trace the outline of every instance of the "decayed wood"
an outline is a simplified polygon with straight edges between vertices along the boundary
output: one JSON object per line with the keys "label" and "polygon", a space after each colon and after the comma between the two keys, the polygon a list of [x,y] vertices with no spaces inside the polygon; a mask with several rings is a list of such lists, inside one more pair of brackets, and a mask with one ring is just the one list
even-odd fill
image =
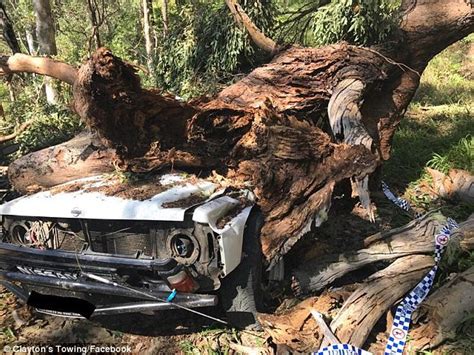
{"label": "decayed wood", "polygon": [[313,292],[320,290],[339,278],[350,272],[361,268],[366,265],[379,261],[386,261],[413,254],[420,253],[432,253],[434,249],[434,236],[441,227],[444,220],[439,216],[426,216],[421,220],[415,220],[404,226],[390,231],[376,234],[369,237],[364,240],[364,248],[344,253],[336,253],[319,257],[313,261],[306,262],[305,264],[297,268],[293,273],[295,281],[295,291],[302,294]]}
{"label": "decayed wood", "polygon": [[350,295],[350,290],[335,290],[326,292],[319,296],[309,298],[299,303],[295,306],[278,314],[259,314],[258,318],[266,333],[270,335],[274,343],[278,345],[286,345],[293,351],[308,353],[319,348],[323,337],[323,334],[314,318],[311,315],[310,311],[315,310],[328,317],[334,316],[338,305],[342,304]]}
{"label": "decayed wood", "polygon": [[[342,44],[319,48],[303,48],[293,47],[281,52],[268,64],[255,70],[242,80],[222,91],[215,99],[184,103],[156,91],[143,89],[133,68],[102,47],[82,66],[75,80],[73,75],[65,75],[68,82],[74,81],[74,107],[89,128],[94,129],[109,148],[115,149],[120,167],[135,172],[149,172],[177,167],[200,170],[203,177],[213,169],[238,184],[246,183],[253,188],[265,216],[266,222],[262,231],[262,244],[268,260],[275,260],[283,254],[315,223],[321,223],[329,209],[333,187],[342,180],[349,179],[360,183],[361,198],[367,192],[366,178],[389,154],[391,138],[398,122],[409,103],[419,83],[419,76],[430,57],[446,46],[472,31],[474,21],[466,4],[452,4],[463,9],[459,13],[449,12],[452,26],[444,29],[450,36],[432,37],[421,19],[409,12],[407,21],[415,39],[417,32],[430,48],[410,47],[411,42],[401,44],[396,47],[364,48]],[[355,116],[372,140],[372,147],[336,142],[327,124],[327,106],[338,85],[346,80],[354,80],[363,83],[363,103],[351,103],[358,111]],[[59,67],[52,65],[47,72],[50,76]],[[424,59],[412,57],[415,52]],[[405,46],[411,50],[399,50]]]}
{"label": "decayed wood", "polygon": [[[416,285],[434,264],[432,256],[416,255],[410,255],[396,260],[386,268],[372,275],[347,299],[342,308],[331,323],[331,328],[342,343],[348,343],[357,347],[362,347],[375,324],[387,310]],[[324,340],[322,346],[326,346]]]}
{"label": "decayed wood", "polygon": [[[414,254],[432,254],[434,250],[434,237],[446,221],[441,214],[428,214],[421,219],[413,221],[402,227],[370,236],[364,240],[364,248],[343,253],[336,253],[318,257],[315,261],[310,261],[299,267],[293,272],[294,280],[294,289],[296,293],[303,294],[320,290],[350,272],[379,261],[386,261]],[[465,250],[474,250],[474,215],[460,225],[460,230],[452,235],[459,237],[461,247]]]}
{"label": "decayed wood", "polygon": [[423,323],[411,331],[409,335],[412,339],[408,344],[408,349],[415,351],[419,351],[423,349],[432,349],[449,339],[453,339],[456,335],[456,331],[459,326],[467,317],[472,316],[474,309],[474,266],[464,272],[459,274],[451,281],[441,287],[437,290],[422,304],[420,312]]}
{"label": "decayed wood", "polygon": [[474,250],[474,214],[471,214],[469,218],[465,221],[459,224],[460,228],[456,233],[462,233],[462,237],[460,241],[460,246],[461,246],[463,250]]}
{"label": "decayed wood", "polygon": [[65,82],[72,85],[76,79],[77,71],[75,68],[68,64],[45,57],[36,57],[18,53],[8,57],[0,57],[0,75],[12,74],[13,73],[31,73],[49,76]]}
{"label": "decayed wood", "polygon": [[[350,145],[362,145],[372,152],[372,147],[373,139],[367,131],[362,122],[362,116],[360,108],[365,88],[364,82],[357,79],[344,79],[335,88],[328,105],[328,110],[329,122],[333,133],[336,139]],[[375,212],[371,205],[369,190],[369,175],[357,178],[351,178],[352,190],[352,197],[359,197],[361,204],[365,209],[371,221],[375,223]]]}
{"label": "decayed wood", "polygon": [[260,314],[258,318],[266,332],[271,336],[274,343],[283,344],[294,350],[306,353],[317,349],[328,344],[323,341],[323,332],[311,315],[311,310],[316,310],[327,317],[332,319],[331,328],[341,342],[348,342],[353,345],[362,347],[368,335],[377,321],[394,303],[419,282],[426,272],[434,265],[433,257],[422,255],[410,255],[397,260],[386,268],[369,277],[361,286],[353,285],[340,291],[328,291],[317,297],[311,297],[282,313],[276,315]]}
{"label": "decayed wood", "polygon": [[9,166],[8,173],[9,179],[12,183],[15,190],[25,193],[29,193],[75,179],[113,171],[114,167],[113,163],[116,158],[115,153],[112,149],[106,148],[97,137],[92,136],[86,132],[79,135],[70,141],[35,152],[29,154],[15,161]]}
{"label": "decayed wood", "polygon": [[[188,167],[200,168],[204,177],[206,170],[214,169],[237,184],[246,183],[253,187],[266,218],[266,223],[262,231],[262,243],[264,252],[269,260],[286,252],[315,220],[322,220],[318,215],[329,208],[334,184],[344,179],[356,176],[366,176],[376,168],[376,159],[365,147],[331,143],[330,136],[311,122],[279,113],[275,107],[260,103],[258,107],[243,107],[230,103],[225,103],[222,97],[208,103],[182,103],[170,96],[162,96],[158,92],[142,89],[133,68],[114,56],[107,49],[99,49],[80,70],[74,86],[75,109],[88,126],[98,131],[106,143],[117,151],[119,158],[130,170],[139,172],[174,167]],[[283,66],[277,60],[276,66]]]}
{"label": "decayed wood", "polygon": [[[331,327],[338,339],[342,342],[348,342],[353,345],[362,347],[376,322],[399,300],[416,285],[434,264],[432,255],[434,246],[434,234],[443,224],[445,219],[435,215],[427,217],[421,222],[412,222],[404,227],[393,230],[384,236],[380,233],[367,238],[365,242],[368,246],[369,260],[371,252],[382,255],[392,253],[386,246],[391,245],[397,258],[391,265],[369,277],[363,284],[344,286],[342,290],[325,292],[320,296],[309,298],[293,307],[278,315],[260,315],[259,319],[266,332],[270,334],[274,342],[278,344],[284,344],[295,350],[306,352],[317,349],[321,346],[328,345],[322,342],[322,333],[310,315],[310,311],[314,309],[332,319]],[[460,245],[467,250],[474,250],[474,214],[460,224],[460,228],[454,232],[452,237],[460,241]],[[364,252],[356,253],[354,257],[355,269],[365,265]],[[351,258],[339,261],[349,266]],[[342,303],[343,307],[338,309],[337,305]],[[467,309],[462,303],[461,309]],[[306,263],[305,268],[311,268]],[[426,253],[430,255],[420,255]]]}

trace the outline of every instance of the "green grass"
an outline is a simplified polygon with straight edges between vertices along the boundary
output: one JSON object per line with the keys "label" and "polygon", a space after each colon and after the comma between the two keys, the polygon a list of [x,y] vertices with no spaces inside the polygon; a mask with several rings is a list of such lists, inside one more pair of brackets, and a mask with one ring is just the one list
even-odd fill
{"label": "green grass", "polygon": [[[391,158],[383,167],[384,180],[398,192],[411,201],[411,205],[428,210],[438,208],[442,214],[460,221],[466,220],[474,211],[472,204],[443,200],[435,196],[425,187],[431,185],[430,176],[424,170],[428,166],[447,174],[451,168],[464,169],[474,174],[474,66],[472,57],[474,52],[474,34],[452,46],[433,59],[423,74],[420,86],[394,138]],[[474,265],[474,252],[462,251],[456,243],[451,243],[442,262],[440,273],[437,278],[437,285],[444,283],[450,274],[462,272]],[[445,345],[439,353],[474,353],[474,344],[471,333],[474,320],[474,315],[469,315],[456,331],[456,337],[452,342]],[[430,352],[419,352],[423,354],[433,354]]]}
{"label": "green grass", "polygon": [[474,172],[474,83],[472,69],[472,55],[474,43],[474,34],[447,49],[432,60],[423,74],[420,86],[394,138],[391,158],[384,166],[384,179],[398,191],[402,191],[409,187],[413,188],[427,179],[424,169],[427,165],[445,172],[452,168],[457,168]]}
{"label": "green grass", "polygon": [[472,155],[472,137],[469,137],[469,133],[473,133],[473,123],[474,105],[469,103],[461,104],[454,104],[421,108],[415,104],[409,110],[394,138],[393,144],[392,157],[384,166],[384,172],[387,180],[399,188],[405,187],[411,182],[420,178],[427,164],[437,155],[449,157],[448,164],[458,168],[470,169],[467,154],[461,157],[456,156],[453,149],[464,139],[470,141]]}
{"label": "green grass", "polygon": [[431,60],[427,68],[422,75],[422,80],[413,102],[414,106],[433,106],[459,104],[467,104],[472,103],[474,95],[474,77],[472,61],[473,50],[470,48],[474,42],[474,35],[470,35],[463,40],[458,42],[441,53]]}

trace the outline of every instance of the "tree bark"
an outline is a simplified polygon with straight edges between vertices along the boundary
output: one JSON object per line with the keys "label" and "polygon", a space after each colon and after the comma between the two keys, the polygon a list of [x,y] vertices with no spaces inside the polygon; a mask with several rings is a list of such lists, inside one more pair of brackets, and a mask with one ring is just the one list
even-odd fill
{"label": "tree bark", "polygon": [[420,220],[415,220],[404,226],[384,233],[378,233],[367,238],[363,242],[363,248],[342,253],[338,252],[307,261],[293,271],[293,283],[294,291],[298,294],[306,294],[318,291],[326,287],[336,280],[351,272],[373,263],[383,261],[389,261],[416,253],[434,253],[434,237],[443,225],[444,218],[439,215],[429,215]]}
{"label": "tree bark", "polygon": [[[412,255],[398,259],[386,268],[370,276],[345,302],[338,314],[331,323],[331,327],[335,334],[342,343],[347,343],[360,348],[364,345],[371,331],[377,322],[397,300],[401,298],[408,292],[418,283],[434,264],[432,256]],[[327,342],[323,339],[322,347],[328,346]]]}
{"label": "tree bark", "polygon": [[74,179],[79,176],[86,177],[114,171],[114,162],[116,158],[114,150],[106,148],[96,136],[87,132],[83,132],[70,141],[35,152],[31,153],[16,160],[8,167],[8,176],[14,189],[23,193],[31,193],[63,183]]}
{"label": "tree bark", "polygon": [[161,5],[161,9],[163,28],[163,37],[166,37],[168,32],[168,28],[169,24],[168,19],[168,0],[162,0]]}
{"label": "tree bark", "polygon": [[46,57],[34,57],[19,53],[12,56],[6,57],[0,57],[0,75],[8,75],[16,73],[32,73],[49,76],[51,77],[72,85],[75,81],[77,76],[77,71],[75,68],[68,64],[53,60]]}
{"label": "tree bark", "polygon": [[25,30],[26,41],[28,46],[28,53],[31,55],[37,55],[36,42],[36,37],[33,29],[29,28]]}
{"label": "tree bark", "polygon": [[[474,18],[470,5],[451,0],[452,7],[447,15],[441,11],[446,8],[435,2],[420,5],[406,15],[401,30],[406,41],[377,48],[363,48],[342,43],[320,48],[306,48],[292,47],[279,53],[269,64],[256,69],[243,79],[225,89],[212,100],[205,99],[184,103],[156,91],[143,89],[133,67],[125,63],[104,48],[99,49],[80,69],[74,84],[74,107],[88,127],[96,131],[108,147],[115,149],[121,168],[134,172],[146,172],[171,168],[198,169],[202,177],[214,170],[239,185],[252,186],[265,217],[262,238],[263,251],[269,262],[275,262],[292,247],[302,235],[325,220],[330,207],[334,186],[343,180],[351,179],[354,191],[371,215],[371,205],[368,190],[368,177],[389,155],[393,134],[419,83],[420,74],[431,57],[450,44],[471,32],[474,26]],[[439,18],[444,34],[427,27],[423,16]],[[414,44],[418,35],[422,44]]]}
{"label": "tree bark", "polygon": [[13,54],[21,52],[20,46],[16,37],[15,31],[14,30],[13,25],[6,11],[5,5],[2,3],[0,3],[0,27],[2,28],[2,32],[3,38],[6,42],[11,50]]}
{"label": "tree bark", "polygon": [[[375,261],[396,259],[392,264],[368,277],[361,285],[351,284],[325,291],[319,296],[308,298],[289,309],[276,315],[262,314],[258,317],[264,329],[272,338],[276,344],[285,344],[293,350],[308,353],[328,344],[323,341],[323,332],[310,315],[311,310],[315,310],[332,320],[331,327],[340,342],[363,347],[371,331],[382,316],[388,312],[390,308],[417,284],[434,264],[433,256],[434,244],[433,232],[438,229],[445,221],[438,216],[432,216],[419,223],[412,222],[401,228],[395,229],[387,233],[386,238],[379,233],[368,238],[363,242],[369,246],[351,254],[346,253],[338,255],[333,264],[328,264],[328,270],[336,269],[340,265],[346,265],[345,272],[353,271],[363,267],[366,259]],[[472,280],[472,270],[468,270],[432,294],[422,305],[418,318],[424,322],[409,334],[415,339],[416,349],[438,344],[452,334],[447,330],[454,329],[463,320],[462,316],[472,309],[471,285],[465,285]],[[474,249],[474,214],[460,224],[460,229],[453,234],[451,243],[459,241],[462,248],[469,251]],[[304,264],[308,274],[312,271],[312,265]],[[379,353],[383,350],[378,348],[373,353]],[[385,344],[386,338],[380,342]],[[425,241],[431,244],[425,246]]]}
{"label": "tree bark", "polygon": [[[50,56],[57,54],[54,25],[51,8],[49,0],[34,0],[33,3],[36,19],[36,30],[39,47],[39,54]],[[47,102],[51,104],[57,104],[58,100],[58,96],[57,91],[51,78],[47,77],[44,80]]]}
{"label": "tree bark", "polygon": [[[293,270],[293,289],[298,294],[305,294],[319,291],[350,272],[360,269],[367,265],[383,261],[388,261],[414,254],[432,254],[434,250],[434,237],[444,225],[446,220],[441,214],[435,214],[426,215],[423,219],[413,221],[402,227],[394,229],[384,233],[380,233],[367,237],[363,242],[364,247],[358,250],[352,250],[318,257],[314,260],[305,261],[303,265]],[[460,247],[464,250],[474,250],[474,215],[459,225],[462,233],[459,237]]]}
{"label": "tree bark", "polygon": [[423,319],[422,324],[409,333],[412,339],[408,344],[408,348],[415,351],[420,351],[426,349],[432,349],[449,339],[454,339],[456,335],[456,330],[468,316],[472,316],[474,309],[474,266],[464,272],[459,274],[452,280],[437,290],[422,304],[419,317]]}
{"label": "tree bark", "polygon": [[236,0],[225,0],[226,3],[234,18],[236,23],[238,24],[246,30],[253,41],[258,47],[272,55],[278,52],[280,48],[273,40],[265,35],[261,30],[257,28],[248,16],[243,10]]}
{"label": "tree bark", "polygon": [[432,191],[438,196],[447,199],[464,201],[469,204],[474,204],[474,176],[466,171],[458,169],[451,169],[447,175],[434,169],[426,168],[426,170],[430,175],[432,179]]}
{"label": "tree bark", "polygon": [[[102,47],[102,44],[100,36],[100,27],[103,21],[102,19],[104,15],[104,9],[101,14],[98,4],[98,0],[87,0],[88,10],[92,28],[92,34],[90,38],[89,45],[89,50],[92,51],[92,45],[91,41],[94,40],[95,42],[96,49]],[[104,1],[101,2],[103,10],[105,6]]]}
{"label": "tree bark", "polygon": [[[290,349],[307,353],[328,345],[324,340],[324,333],[311,316],[311,310],[315,310],[328,317],[334,317],[330,327],[341,343],[347,343],[362,348],[372,328],[382,315],[400,298],[413,287],[414,287],[434,263],[432,257],[420,255],[411,255],[399,259],[384,269],[372,275],[351,293],[350,289],[328,292],[320,296],[309,298],[280,315],[271,315],[263,314],[258,317],[265,331],[271,335],[274,343],[287,345]],[[335,309],[340,302],[344,304],[339,310]]]}

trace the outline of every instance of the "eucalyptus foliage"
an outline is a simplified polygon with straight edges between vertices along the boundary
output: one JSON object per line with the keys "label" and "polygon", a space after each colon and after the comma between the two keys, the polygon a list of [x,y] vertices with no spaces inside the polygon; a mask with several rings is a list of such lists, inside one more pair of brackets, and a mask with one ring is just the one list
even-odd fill
{"label": "eucalyptus foliage", "polygon": [[282,11],[280,30],[281,39],[292,43],[297,42],[310,46],[324,45],[344,41],[354,44],[363,45],[369,45],[383,42],[389,39],[399,22],[399,16],[400,0],[348,0],[326,1],[322,0],[304,1],[293,1],[291,7]]}
{"label": "eucalyptus foliage", "polygon": [[[4,132],[5,130],[13,128],[19,123],[33,120],[33,123],[24,131],[17,136],[15,141],[19,145],[18,150],[13,157],[4,157],[0,156],[0,161],[3,165],[10,160],[29,152],[44,148],[70,139],[84,128],[77,116],[71,112],[70,108],[64,105],[48,105],[44,97],[41,93],[42,82],[38,78],[29,83],[17,97],[14,103],[5,106],[6,112],[5,118],[0,121],[0,130]],[[7,95],[1,89],[0,94]]]}
{"label": "eucalyptus foliage", "polygon": [[342,40],[361,45],[366,45],[383,42],[389,37],[397,24],[399,4],[399,2],[391,0],[339,0],[322,7],[314,13],[311,26],[312,36],[312,40],[317,44],[324,44],[333,43]]}
{"label": "eucalyptus foliage", "polygon": [[[245,71],[261,63],[264,56],[255,47],[244,30],[236,25],[224,1],[195,1],[179,7],[174,8],[170,16],[170,31],[163,38],[158,48],[156,73],[158,86],[166,90],[172,91],[182,96],[188,97],[219,89],[219,84],[225,85],[234,73]],[[271,28],[274,21],[275,8],[270,0],[242,0],[240,4],[258,27],[263,31],[271,34]]]}
{"label": "eucalyptus foliage", "polygon": [[[159,0],[153,2],[152,34],[155,44],[153,56],[155,67],[151,74],[144,70],[139,71],[145,85],[152,85],[186,98],[195,97],[204,94],[212,94],[268,60],[267,54],[257,48],[244,30],[236,24],[224,0],[169,0],[168,27],[164,28]],[[399,1],[380,0],[238,0],[240,4],[259,29],[282,44],[299,44],[314,46],[345,40],[357,44],[365,45],[382,42],[388,39],[398,21],[397,12]],[[23,153],[57,142],[70,136],[80,128],[77,117],[62,107],[46,107],[41,96],[42,78],[30,76],[14,79],[12,87],[18,99],[10,103],[8,87],[0,83],[0,96],[7,118],[0,126],[4,133],[32,117],[37,117],[39,121],[17,138]],[[101,41],[117,55],[141,68],[145,68],[147,61],[143,31],[142,0],[105,0],[99,10],[106,14],[99,30]],[[58,51],[57,58],[77,66],[93,52],[92,28],[86,0],[51,0]],[[28,52],[26,34],[35,35],[35,18],[31,0],[0,0],[5,3],[23,51]],[[71,91],[62,84],[60,90],[63,105],[71,100]],[[8,52],[8,47],[0,42],[0,50],[4,53]]]}

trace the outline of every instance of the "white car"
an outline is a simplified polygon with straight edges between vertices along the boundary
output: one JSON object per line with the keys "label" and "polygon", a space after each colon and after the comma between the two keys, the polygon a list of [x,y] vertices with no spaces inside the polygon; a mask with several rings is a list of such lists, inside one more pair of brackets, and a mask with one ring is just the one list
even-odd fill
{"label": "white car", "polygon": [[148,312],[178,307],[197,308],[217,305],[219,299],[227,312],[228,320],[236,326],[252,325],[259,301],[261,268],[261,251],[259,236],[262,220],[250,191],[245,189],[224,189],[213,181],[175,173],[159,176],[144,184],[119,181],[116,176],[105,175],[82,179],[57,186],[49,190],[12,200],[0,206],[3,230],[0,245],[0,283],[20,299],[42,312],[71,317],[90,317],[131,312]]}

